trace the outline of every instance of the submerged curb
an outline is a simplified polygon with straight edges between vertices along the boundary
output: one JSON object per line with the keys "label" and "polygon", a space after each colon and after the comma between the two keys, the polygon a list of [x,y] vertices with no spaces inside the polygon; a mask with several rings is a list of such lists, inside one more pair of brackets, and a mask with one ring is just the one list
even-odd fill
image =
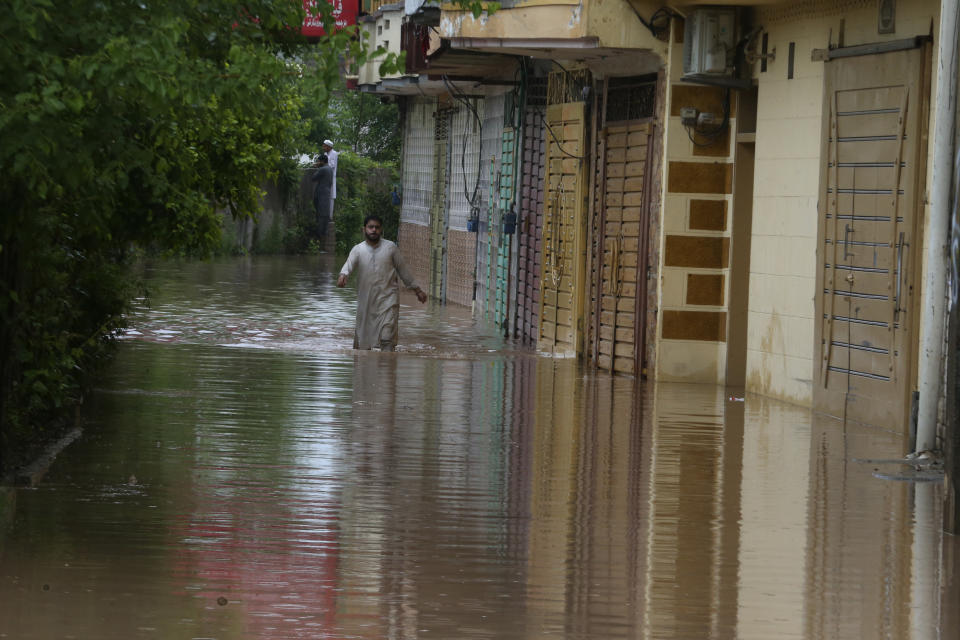
{"label": "submerged curb", "polygon": [[6,527],[13,518],[16,496],[16,492],[13,487],[5,486],[0,486],[0,534],[1,536]]}
{"label": "submerged curb", "polygon": [[60,438],[52,443],[30,464],[9,474],[0,480],[0,492],[19,486],[34,486],[39,483],[42,478],[46,473],[57,456],[61,452],[82,434],[82,428],[75,427]]}

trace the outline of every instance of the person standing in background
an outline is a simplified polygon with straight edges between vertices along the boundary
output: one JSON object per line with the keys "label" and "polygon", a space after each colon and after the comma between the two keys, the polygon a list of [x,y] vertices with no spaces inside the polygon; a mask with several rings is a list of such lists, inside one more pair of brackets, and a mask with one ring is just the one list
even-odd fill
{"label": "person standing in background", "polygon": [[336,193],[338,152],[334,150],[332,141],[327,139],[322,142],[322,148],[327,157],[328,165],[332,170],[333,174],[333,179],[330,194],[330,202],[329,213],[331,220],[333,216],[335,200],[337,196]]}
{"label": "person standing in background", "polygon": [[332,202],[330,195],[332,187],[333,171],[329,166],[327,156],[321,153],[315,165],[316,169],[311,179],[314,183],[313,202],[316,217],[315,226],[318,238],[324,238],[327,233],[327,228],[331,218],[330,209]]}

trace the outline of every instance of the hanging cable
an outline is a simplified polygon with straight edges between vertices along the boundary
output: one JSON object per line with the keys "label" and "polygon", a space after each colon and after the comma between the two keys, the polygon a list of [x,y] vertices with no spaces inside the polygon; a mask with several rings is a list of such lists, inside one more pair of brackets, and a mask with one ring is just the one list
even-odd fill
{"label": "hanging cable", "polygon": [[474,107],[464,93],[455,87],[446,74],[442,76],[443,81],[449,92],[456,100],[464,105],[477,121],[478,131],[478,166],[475,184],[472,196],[467,193],[465,159],[467,141],[468,137],[464,131],[461,159],[461,167],[464,178],[464,196],[471,209],[471,217],[473,217],[475,211],[479,213],[476,203],[478,195],[480,178],[482,171],[482,137],[483,125],[482,120]]}
{"label": "hanging cable", "polygon": [[[641,15],[637,9],[630,4],[631,8],[640,22],[648,29],[655,38],[660,39],[666,36],[670,25],[670,21],[675,17],[683,17],[674,10],[664,6],[656,10],[651,16],[649,20],[645,20]],[[665,19],[666,23],[662,24]]]}
{"label": "hanging cable", "polygon": [[[710,129],[704,130],[697,128],[697,125],[685,125],[684,127],[690,140],[695,146],[702,147],[712,146],[726,133],[729,124],[730,108],[730,89],[727,87],[723,105],[723,119],[717,126]],[[707,139],[707,142],[699,142],[695,139],[697,135]]]}
{"label": "hanging cable", "polygon": [[568,75],[570,74],[569,70],[565,67],[558,61],[554,59],[551,59],[550,62],[551,62],[560,68],[564,73]]}
{"label": "hanging cable", "polygon": [[[539,111],[543,117],[543,123],[546,128],[557,145],[560,152],[567,156],[581,161],[585,159],[585,156],[578,156],[564,149],[563,144],[559,137],[557,136],[547,120],[545,111]],[[556,60],[549,60],[562,70],[565,76],[564,82],[566,82],[566,77],[571,75],[571,72]],[[566,98],[566,91],[564,91],[565,96]]]}
{"label": "hanging cable", "polygon": [[563,154],[575,159],[580,160],[584,160],[585,156],[578,156],[573,154],[569,152],[563,148],[563,144],[554,132],[552,128],[546,118],[545,113],[543,122],[551,136],[557,144],[558,148]]}
{"label": "hanging cable", "polygon": [[956,307],[960,290],[960,266],[958,262],[960,258],[960,211],[958,211],[958,201],[960,201],[960,151],[958,151],[955,161],[954,172],[954,179],[955,191],[952,205],[950,251],[950,264],[948,294],[948,309],[952,311]]}

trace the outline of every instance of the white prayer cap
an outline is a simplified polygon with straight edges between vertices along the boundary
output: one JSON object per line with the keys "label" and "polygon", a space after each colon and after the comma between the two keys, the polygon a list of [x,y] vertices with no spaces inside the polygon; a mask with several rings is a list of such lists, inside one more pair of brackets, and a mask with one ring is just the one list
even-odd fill
{"label": "white prayer cap", "polygon": [[328,146],[333,147],[334,145],[332,141],[328,139],[327,139],[323,141],[323,145],[327,145]]}

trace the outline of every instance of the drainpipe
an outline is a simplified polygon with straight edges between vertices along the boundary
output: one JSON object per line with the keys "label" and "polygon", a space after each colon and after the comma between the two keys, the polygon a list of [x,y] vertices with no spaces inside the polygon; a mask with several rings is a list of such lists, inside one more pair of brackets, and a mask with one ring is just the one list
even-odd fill
{"label": "drainpipe", "polygon": [[921,312],[922,336],[918,375],[919,403],[915,452],[931,451],[936,448],[939,397],[944,378],[942,366],[945,329],[945,286],[948,263],[948,230],[950,225],[951,187],[956,110],[957,71],[958,0],[941,0],[939,25],[934,122],[933,174],[930,197],[929,215],[926,226],[925,251],[924,261],[926,269]]}

